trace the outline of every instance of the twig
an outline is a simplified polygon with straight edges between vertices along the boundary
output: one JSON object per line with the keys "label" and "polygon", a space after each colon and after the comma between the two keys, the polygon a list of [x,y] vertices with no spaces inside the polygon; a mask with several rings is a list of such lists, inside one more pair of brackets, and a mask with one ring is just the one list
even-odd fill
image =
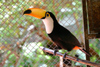
{"label": "twig", "polygon": [[[86,60],[78,59],[79,58],[71,57],[72,56],[66,55],[65,59],[68,59],[73,61],[78,62],[86,65],[95,66],[95,67],[100,67],[100,64],[92,62]],[[41,50],[43,50],[44,52],[47,52],[53,54],[54,53],[54,50],[48,49],[48,48],[46,48],[44,49],[44,47],[40,47]],[[60,56],[60,57],[63,57],[64,54],[62,54],[59,52],[56,53],[56,56]],[[44,50],[43,49],[44,49]]]}
{"label": "twig", "polygon": [[[4,66],[6,60],[8,59],[11,54],[14,54],[16,56],[16,58],[19,58],[19,55],[16,53],[16,50],[14,50],[12,51],[13,48],[10,48],[10,45],[5,46],[4,45],[1,47],[1,50],[4,49],[11,51],[11,53],[6,56],[0,64],[0,65],[2,65],[2,67]],[[1,67],[1,66],[0,67]]]}
{"label": "twig", "polygon": [[22,48],[19,46],[23,46],[26,41],[30,36],[34,30],[38,30],[37,29],[34,25],[34,27],[27,32],[27,33],[20,41],[16,42],[18,48]]}
{"label": "twig", "polygon": [[[12,50],[13,49],[11,45],[12,44],[8,44],[7,46],[2,45],[4,46],[0,46],[0,50],[7,49],[5,50],[10,50],[12,52],[6,56],[4,60],[0,63],[0,66],[1,67],[1,65],[4,66],[5,62],[9,57],[12,53],[13,54],[16,56],[16,61],[14,65],[15,66],[16,66],[19,60],[19,56],[20,58],[19,54],[16,53],[16,49]],[[30,29],[25,36],[26,37],[24,37],[19,41],[16,42],[18,48],[22,48],[19,46],[23,45],[24,45],[24,44],[29,37],[35,29],[36,30],[38,29],[35,27],[31,29]]]}
{"label": "twig", "polygon": [[3,59],[2,63],[0,63],[3,67],[5,63],[5,62],[9,57],[12,53],[13,55],[13,52],[12,52],[6,56],[5,59]]}

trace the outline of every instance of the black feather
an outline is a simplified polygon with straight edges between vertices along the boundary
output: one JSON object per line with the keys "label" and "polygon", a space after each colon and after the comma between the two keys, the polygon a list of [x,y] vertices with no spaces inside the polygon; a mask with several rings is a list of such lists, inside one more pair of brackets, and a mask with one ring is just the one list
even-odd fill
{"label": "black feather", "polygon": [[62,48],[67,50],[70,51],[76,46],[82,47],[81,46],[79,42],[75,36],[68,30],[59,24],[54,15],[50,12],[49,13],[50,15],[54,21],[54,27],[52,33],[48,34],[51,39],[59,46]]}
{"label": "black feather", "polygon": [[[68,30],[59,24],[54,15],[50,12],[48,12],[53,20],[54,20],[54,25],[53,23],[54,27],[53,30],[49,35],[48,33],[49,36],[56,44],[57,45],[63,49],[65,49],[69,51],[70,51],[76,46],[81,47],[81,45],[76,37]],[[81,49],[80,50],[85,53],[89,56],[92,56],[88,53],[90,52],[85,51],[87,50]]]}

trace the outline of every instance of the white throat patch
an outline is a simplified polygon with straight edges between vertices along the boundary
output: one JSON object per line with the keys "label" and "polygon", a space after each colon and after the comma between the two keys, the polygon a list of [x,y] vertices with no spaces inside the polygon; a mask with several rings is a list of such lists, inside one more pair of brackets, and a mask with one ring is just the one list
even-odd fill
{"label": "white throat patch", "polygon": [[47,34],[50,34],[53,30],[54,25],[52,24],[54,23],[52,18],[51,17],[47,17],[44,19],[42,19],[43,23],[44,23]]}

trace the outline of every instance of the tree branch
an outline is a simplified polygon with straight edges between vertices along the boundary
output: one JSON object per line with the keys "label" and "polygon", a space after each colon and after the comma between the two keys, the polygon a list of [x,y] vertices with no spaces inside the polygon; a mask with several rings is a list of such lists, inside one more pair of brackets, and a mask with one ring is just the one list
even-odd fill
{"label": "tree branch", "polygon": [[[80,59],[73,57],[72,57],[68,55],[66,55],[65,59],[67,59],[77,62],[87,65],[98,67],[100,67],[100,64],[92,62],[85,60]],[[47,52],[53,54],[54,52],[55,51],[47,48],[44,49],[44,47],[41,47],[39,48],[45,52]],[[64,54],[62,54],[59,52],[57,52],[56,55],[57,56],[63,57]]]}

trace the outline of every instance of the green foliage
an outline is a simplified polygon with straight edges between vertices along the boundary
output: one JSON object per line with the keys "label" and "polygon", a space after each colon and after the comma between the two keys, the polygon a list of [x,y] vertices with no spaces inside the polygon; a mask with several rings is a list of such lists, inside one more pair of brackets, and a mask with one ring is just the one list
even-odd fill
{"label": "green foliage", "polygon": [[[81,31],[82,26],[83,22],[81,17],[78,17],[82,15],[82,4],[81,0],[57,0],[59,1],[55,0],[0,0],[0,46],[2,46],[2,44],[5,44],[6,46],[10,44],[13,44],[12,48],[15,49],[15,43],[25,36],[25,35],[27,32],[27,30],[30,25],[34,25],[38,28],[40,28],[41,23],[42,24],[41,20],[39,20],[35,18],[28,16],[23,15],[24,10],[25,10],[31,7],[37,7],[41,8],[45,6],[45,10],[53,12],[57,17],[58,20],[62,20],[66,17],[69,16],[73,16],[73,14],[75,14],[75,18],[78,20],[80,27],[76,29],[79,29],[71,32],[77,36],[80,36],[80,33],[83,34],[83,31]],[[44,67],[55,67],[53,66],[59,62],[59,58],[54,56],[45,54],[45,53],[40,50],[38,50],[39,47],[41,46],[45,46],[48,42],[47,40],[43,40],[42,38],[42,42],[44,43],[39,42],[38,41],[36,45],[33,47],[34,51],[32,51],[32,48],[29,53],[25,54],[24,50],[25,51],[29,49],[31,48],[21,49],[22,50],[17,49],[17,51],[21,51],[17,54],[19,55],[19,59],[18,64],[17,62],[18,67],[39,67],[44,65],[48,65]],[[17,56],[16,58],[15,54],[11,54],[6,62],[4,66],[5,67],[14,67],[15,62],[16,64]],[[100,54],[99,49],[95,49],[100,47],[100,45],[97,45],[100,43],[98,39],[97,42],[97,44],[95,46],[91,44],[90,45],[91,48],[95,48],[94,49],[98,54]],[[98,59],[95,57],[90,58],[93,60],[90,60],[94,62]],[[28,40],[26,44],[28,45],[22,47],[28,47],[29,44],[28,44],[27,43],[31,42],[29,41]],[[8,50],[6,55],[8,55],[12,52]],[[34,48],[38,43],[39,45],[37,49]],[[67,51],[64,50],[59,51],[63,53]],[[42,29],[42,33],[46,33],[43,31]],[[71,26],[70,23],[68,27]],[[71,30],[74,30],[74,28],[72,29],[71,27]],[[33,34],[37,31],[32,31],[34,32]],[[47,36],[47,34],[43,34],[46,36]],[[71,19],[72,21],[73,23],[73,19]],[[63,11],[60,10],[63,9]],[[2,53],[1,50],[0,53]],[[75,25],[74,23],[73,25]],[[70,18],[69,19],[70,21]]]}

